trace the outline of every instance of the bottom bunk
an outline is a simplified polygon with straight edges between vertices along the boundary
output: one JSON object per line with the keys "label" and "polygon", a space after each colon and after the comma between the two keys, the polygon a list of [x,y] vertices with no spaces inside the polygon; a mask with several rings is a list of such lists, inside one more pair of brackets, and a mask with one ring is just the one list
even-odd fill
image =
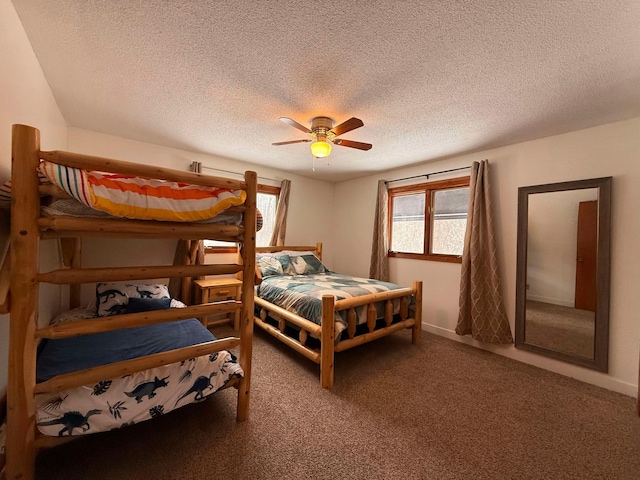
{"label": "bottom bunk", "polygon": [[[111,379],[106,379],[86,385],[53,393],[43,393],[36,396],[36,425],[41,434],[51,436],[80,435],[118,429],[162,415],[190,403],[201,401],[211,394],[242,377],[244,372],[231,352],[225,350]],[[38,359],[36,371],[38,383],[72,372],[213,341],[215,337],[196,318],[180,321],[61,339],[44,340]]]}
{"label": "bottom bunk", "polygon": [[314,247],[278,247],[258,248],[256,265],[262,280],[256,291],[255,301],[256,311],[255,324],[298,352],[320,365],[321,387],[332,388],[334,381],[334,354],[404,329],[412,329],[412,344],[419,344],[421,333],[422,296],[422,282],[416,281],[411,288],[404,288],[392,283],[337,274],[328,270],[321,262],[321,243]]}
{"label": "bottom bunk", "polygon": [[[166,284],[132,284],[98,283],[96,287],[96,301],[86,306],[74,308],[55,317],[46,329],[54,338],[43,338],[38,347],[36,362],[35,407],[36,447],[49,447],[59,443],[50,437],[69,437],[119,429],[157,417],[189,404],[202,401],[219,390],[232,386],[240,387],[245,375],[244,369],[230,350],[239,347],[240,351],[250,347],[251,338],[229,337],[218,339],[196,318],[186,318],[194,308],[170,297]],[[87,323],[122,322],[129,318],[159,314],[158,310],[171,310],[170,316],[179,320],[56,338],[55,332],[63,330],[86,330]],[[246,413],[238,404],[238,419],[246,418]],[[102,376],[95,375],[99,370],[110,373]]]}

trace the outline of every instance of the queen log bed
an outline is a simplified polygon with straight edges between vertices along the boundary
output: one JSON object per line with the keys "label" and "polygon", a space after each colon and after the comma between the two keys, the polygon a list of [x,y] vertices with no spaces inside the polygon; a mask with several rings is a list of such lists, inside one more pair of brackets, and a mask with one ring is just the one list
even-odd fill
{"label": "queen log bed", "polygon": [[322,388],[332,388],[334,381],[334,354],[408,328],[412,330],[412,344],[418,344],[421,336],[422,282],[416,280],[409,289],[391,283],[342,275],[331,272],[322,265],[322,243],[312,246],[257,247],[256,273],[262,281],[256,288],[255,302],[257,314],[255,318],[256,325],[298,352],[320,365],[320,380]]}

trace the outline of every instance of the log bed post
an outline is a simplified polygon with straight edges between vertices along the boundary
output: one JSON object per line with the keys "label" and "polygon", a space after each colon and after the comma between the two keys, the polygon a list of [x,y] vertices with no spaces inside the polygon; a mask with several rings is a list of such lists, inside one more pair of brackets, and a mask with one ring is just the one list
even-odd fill
{"label": "log bed post", "polygon": [[422,313],[422,281],[413,281],[413,287],[415,290],[415,309],[414,316],[415,322],[412,328],[412,344],[417,345],[420,343],[421,335]]}
{"label": "log bed post", "polygon": [[6,441],[7,455],[6,480],[29,479],[34,478],[35,466],[35,401],[34,394],[36,375],[36,350],[37,344],[34,333],[37,328],[38,283],[39,231],[37,220],[39,216],[39,197],[31,192],[37,192],[38,184],[37,167],[39,162],[40,140],[40,130],[22,125],[14,125],[12,149],[12,184],[14,193],[11,220],[11,263],[10,286],[12,301],[10,317],[10,329],[7,410],[7,436]]}
{"label": "log bed post", "polygon": [[[244,223],[246,230],[241,246],[242,250],[243,271],[242,272],[243,280],[241,296],[242,300],[242,305],[240,323],[240,331],[241,345],[239,362],[244,371],[244,377],[240,380],[238,392],[237,421],[241,422],[247,420],[249,412],[252,346],[254,315],[254,283],[256,262],[255,258],[256,254],[255,244],[256,230],[255,226],[257,217],[256,209],[257,185],[257,173],[248,170],[245,174],[245,181],[247,185],[246,195]],[[247,225],[252,225],[252,228],[247,228]],[[250,231],[250,235],[245,234]]]}
{"label": "log bed post", "polygon": [[334,351],[335,329],[335,297],[332,295],[323,295],[322,300],[321,361],[320,365],[321,387],[329,389],[333,387],[334,379]]}

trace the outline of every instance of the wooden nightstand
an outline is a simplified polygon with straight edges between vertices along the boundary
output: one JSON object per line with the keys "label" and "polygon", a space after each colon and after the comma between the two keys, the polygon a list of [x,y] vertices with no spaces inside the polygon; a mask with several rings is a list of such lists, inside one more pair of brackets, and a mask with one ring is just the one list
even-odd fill
{"label": "wooden nightstand", "polygon": [[[201,304],[219,301],[232,300],[240,301],[242,281],[234,278],[221,278],[219,279],[208,279],[196,280],[193,282],[196,287],[196,298]],[[240,309],[238,308],[233,312],[229,313],[226,319],[209,322],[206,316],[200,318],[201,323],[206,327],[229,321],[233,321],[234,330],[239,330]]]}

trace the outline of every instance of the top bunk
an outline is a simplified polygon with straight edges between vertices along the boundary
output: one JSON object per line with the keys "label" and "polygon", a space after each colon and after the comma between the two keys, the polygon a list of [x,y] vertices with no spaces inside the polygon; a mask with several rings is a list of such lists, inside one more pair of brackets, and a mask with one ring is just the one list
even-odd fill
{"label": "top bunk", "polygon": [[[40,151],[39,146],[39,131],[35,128],[23,125],[13,125],[13,139],[12,177],[10,191],[14,216],[17,208],[31,219],[36,216],[41,238],[72,237],[99,237],[207,239],[236,242],[244,241],[245,225],[256,222],[255,204],[250,209],[246,199],[256,197],[247,193],[257,188],[256,172],[246,172],[243,181],[63,151]],[[54,208],[61,204],[66,208]]]}

